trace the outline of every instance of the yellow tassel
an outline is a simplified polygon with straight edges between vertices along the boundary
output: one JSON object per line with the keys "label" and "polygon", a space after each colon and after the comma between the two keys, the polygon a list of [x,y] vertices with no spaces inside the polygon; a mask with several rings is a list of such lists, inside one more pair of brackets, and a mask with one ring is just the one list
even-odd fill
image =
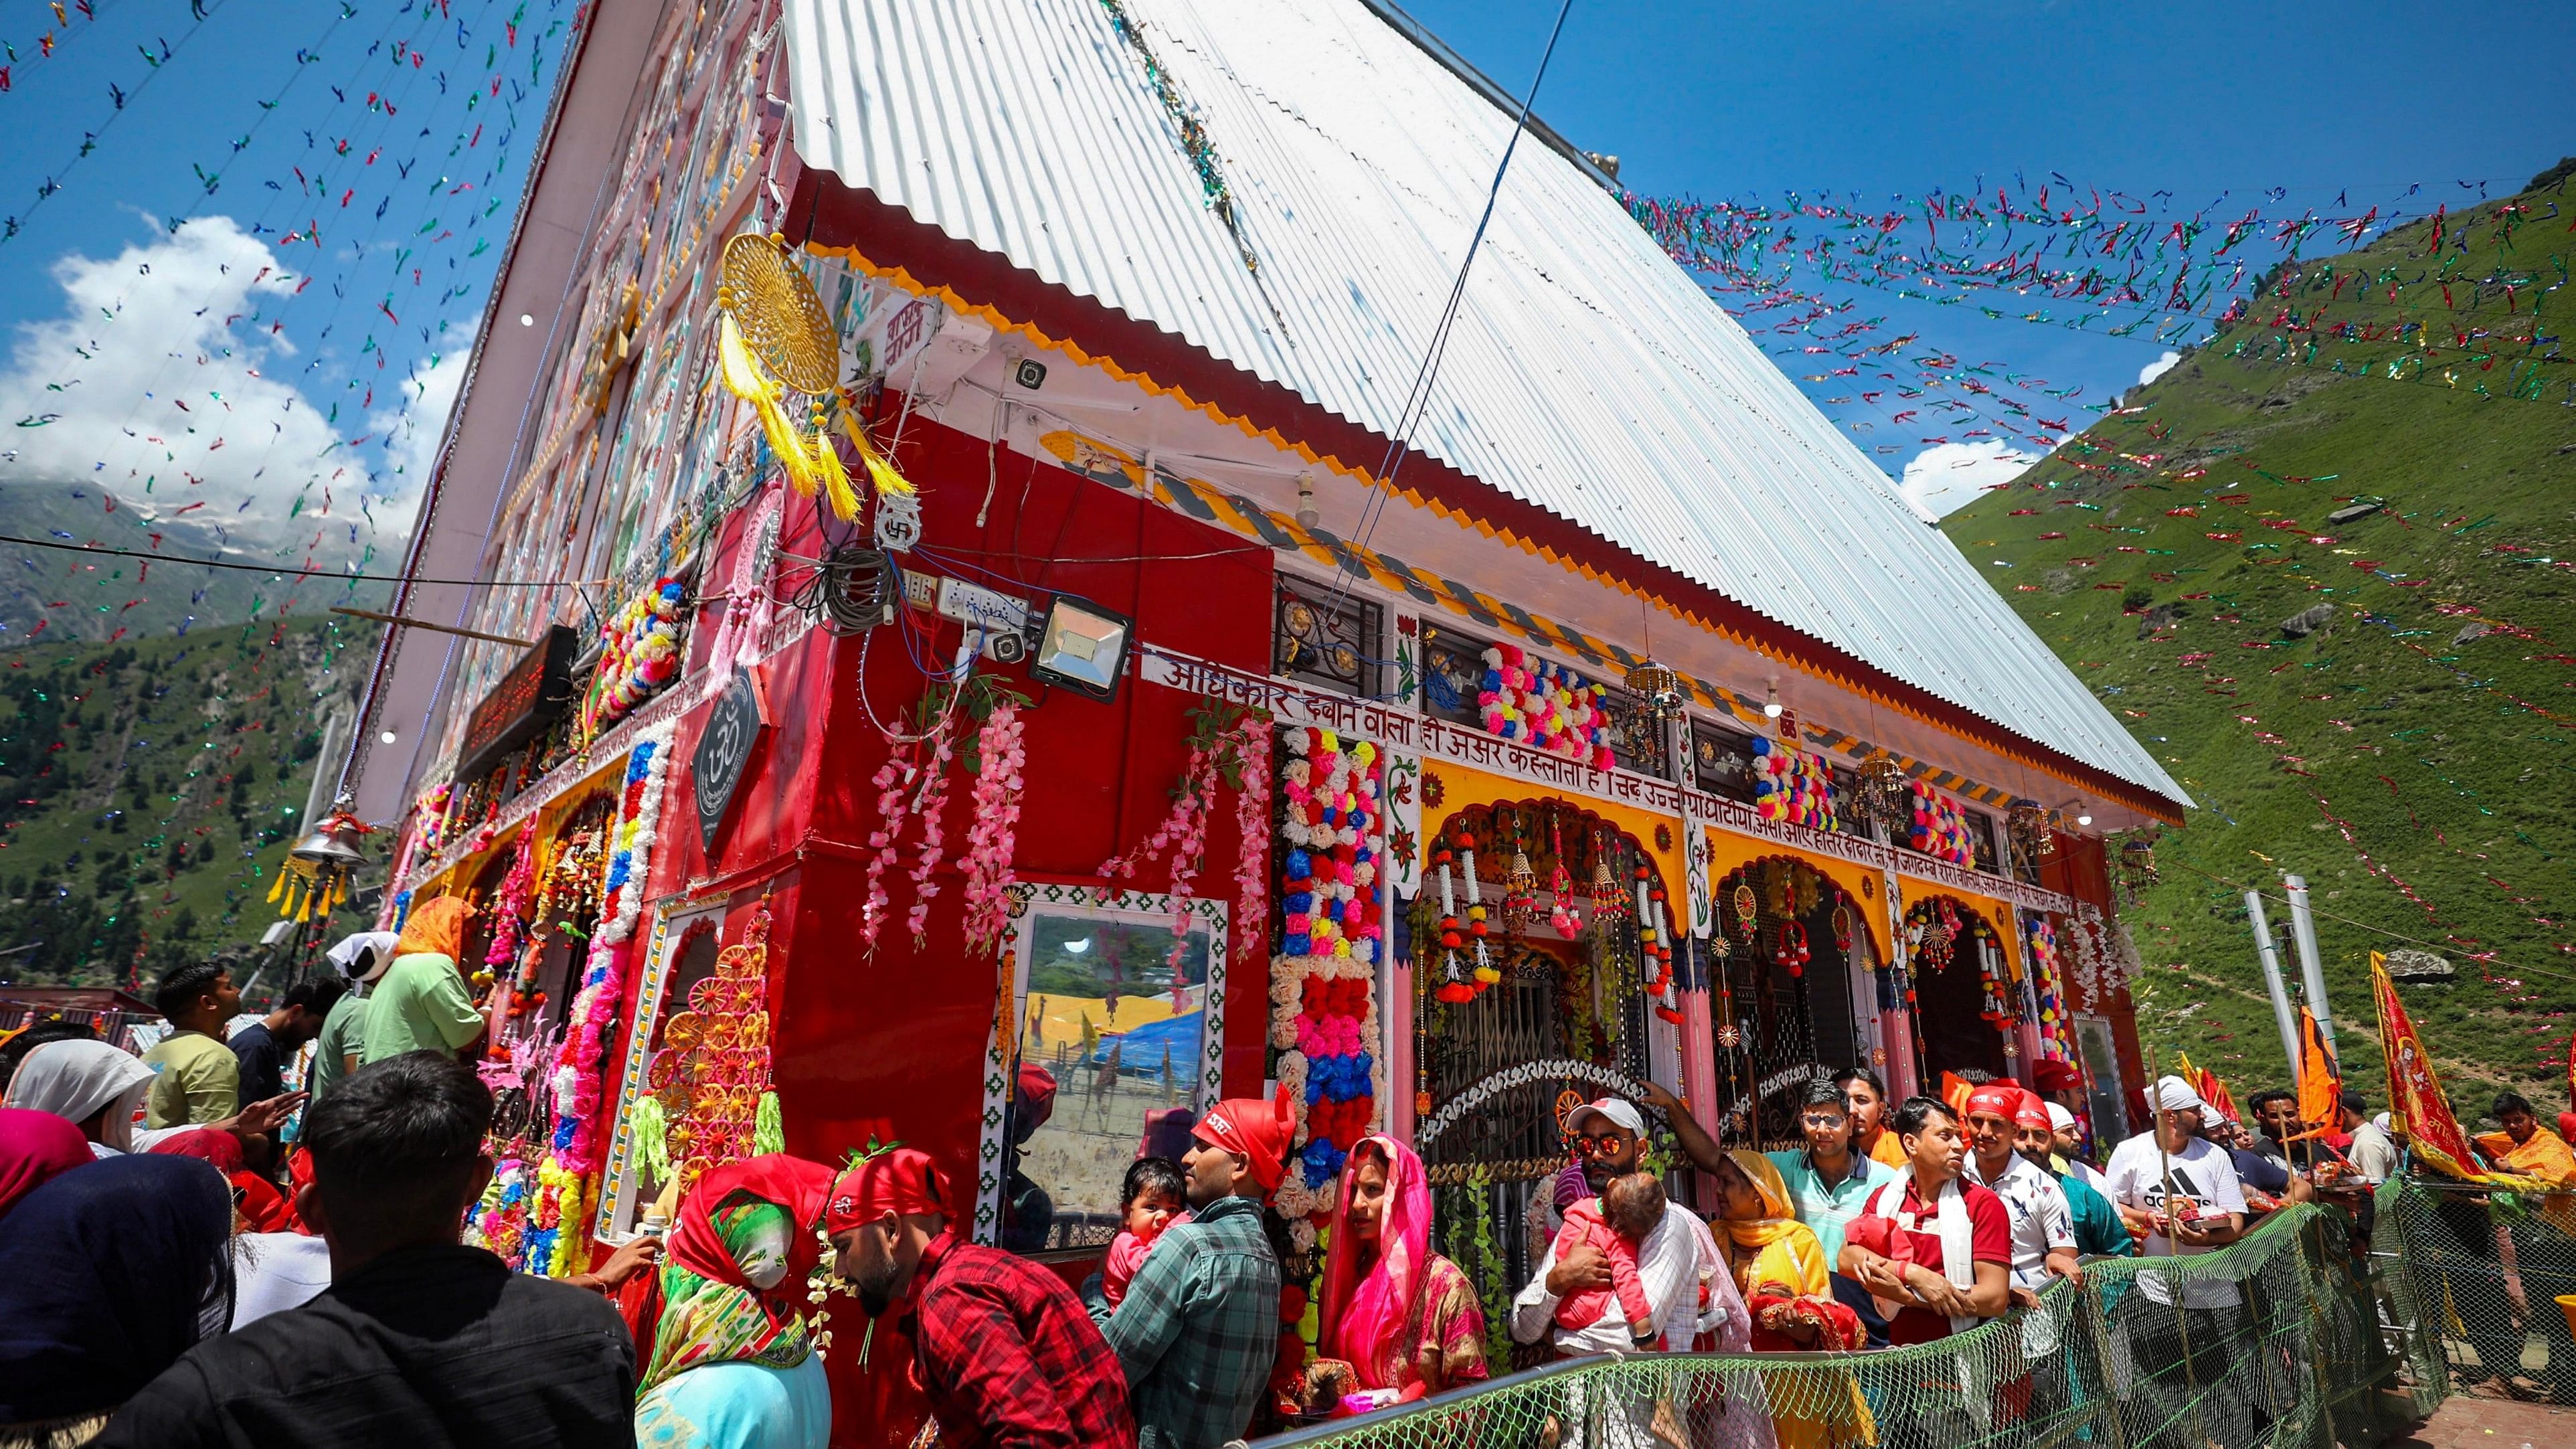
{"label": "yellow tassel", "polygon": [[871,485],[879,494],[913,495],[917,490],[872,443],[855,411],[844,406],[841,411],[844,430],[858,448]]}
{"label": "yellow tassel", "polygon": [[780,400],[780,385],[768,377],[745,343],[730,313],[721,316],[719,345],[720,369],[729,392],[753,405],[772,452],[778,457],[797,493],[810,497],[816,490],[813,462]]}
{"label": "yellow tassel", "polygon": [[857,521],[861,505],[851,478],[840,460],[828,434],[818,423],[812,442],[813,471],[823,494],[833,512],[845,521]]}
{"label": "yellow tassel", "polygon": [[287,883],[289,873],[282,865],[266,899],[271,904],[279,903]]}

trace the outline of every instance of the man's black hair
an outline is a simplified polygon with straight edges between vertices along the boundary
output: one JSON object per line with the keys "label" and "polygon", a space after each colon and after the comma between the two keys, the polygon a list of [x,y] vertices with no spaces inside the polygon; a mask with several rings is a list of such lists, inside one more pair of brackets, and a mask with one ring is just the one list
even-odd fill
{"label": "man's black hair", "polygon": [[281,1007],[296,1007],[313,1016],[327,1016],[346,991],[346,983],[333,978],[317,976],[299,983],[289,989],[279,1003]]}
{"label": "man's black hair", "polygon": [[1890,1120],[1889,1127],[1901,1137],[1919,1135],[1925,1128],[1932,1116],[1937,1115],[1956,1124],[1959,1116],[1948,1104],[1936,1098],[1919,1095],[1907,1099],[1898,1106]]}
{"label": "man's black hair", "polygon": [[165,1018],[173,1021],[192,1007],[199,998],[214,990],[218,980],[226,974],[228,968],[216,962],[192,962],[172,968],[157,986],[153,1000],[154,1008]]}
{"label": "man's black hair", "polygon": [[417,1051],[365,1066],[306,1112],[303,1141],[312,1156],[315,1179],[335,1230],[373,1242],[409,1241],[437,1235],[443,1221],[450,1242],[494,1112],[493,1096],[478,1076],[449,1053]]}
{"label": "man's black hair", "polygon": [[1149,1191],[1158,1196],[1167,1196],[1176,1201],[1186,1201],[1186,1179],[1179,1165],[1171,1159],[1159,1156],[1138,1158],[1127,1168],[1122,1181],[1120,1204],[1121,1211],[1135,1203],[1140,1195]]}
{"label": "man's black hair", "polygon": [[2358,1090],[2346,1089],[2340,1094],[2340,1103],[2343,1109],[2354,1114],[2366,1114],[2368,1110],[2366,1097]]}
{"label": "man's black hair", "polygon": [[2275,1101],[2296,1101],[2295,1094],[2285,1089],[2273,1088],[2255,1092],[2248,1098],[2245,1109],[2248,1113],[2259,1116],[2268,1104]]}
{"label": "man's black hair", "polygon": [[1879,1075],[1871,1068],[1859,1065],[1852,1065],[1844,1068],[1835,1074],[1831,1081],[1838,1087],[1846,1087],[1855,1080],[1867,1083],[1882,1101],[1887,1097],[1887,1090]]}
{"label": "man's black hair", "polygon": [[2517,1093],[2508,1091],[2499,1094],[2494,1101],[2491,1114],[2499,1123],[2511,1112],[2517,1111],[2529,1115],[2537,1115],[2528,1099]]}
{"label": "man's black hair", "polygon": [[1818,1079],[1808,1083],[1800,1109],[1831,1106],[1849,1114],[1850,1103],[1842,1088],[1834,1080]]}

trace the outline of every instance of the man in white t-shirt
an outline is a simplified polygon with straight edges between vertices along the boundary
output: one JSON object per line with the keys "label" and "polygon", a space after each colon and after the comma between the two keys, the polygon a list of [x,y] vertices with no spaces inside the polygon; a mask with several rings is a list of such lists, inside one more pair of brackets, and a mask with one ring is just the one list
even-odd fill
{"label": "man in white t-shirt", "polygon": [[[2256,1444],[2268,1427],[2261,1355],[2235,1354],[2243,1297],[2231,1281],[2193,1278],[2149,1271],[2137,1275],[2138,1290],[2114,1310],[2115,1351],[2124,1347],[2138,1375],[2122,1409],[2135,1417],[2138,1434],[2194,1416],[2202,1437],[2231,1449]],[[2234,1242],[2244,1233],[2246,1202],[2232,1155],[2199,1135],[2207,1106],[2196,1090],[2178,1076],[2165,1076],[2149,1092],[2156,1125],[2115,1148],[2105,1172],[2106,1192],[2132,1231],[2144,1234],[2143,1257],[2192,1257]]]}
{"label": "man in white t-shirt", "polygon": [[1966,1103],[1971,1151],[1967,1162],[1967,1178],[1991,1189],[2003,1200],[2011,1219],[2012,1252],[2011,1279],[2015,1300],[2029,1307],[2052,1277],[2079,1277],[2071,1210],[2063,1191],[2047,1172],[2028,1161],[2016,1150],[2017,1122],[2026,1092],[2009,1081],[1979,1086]]}

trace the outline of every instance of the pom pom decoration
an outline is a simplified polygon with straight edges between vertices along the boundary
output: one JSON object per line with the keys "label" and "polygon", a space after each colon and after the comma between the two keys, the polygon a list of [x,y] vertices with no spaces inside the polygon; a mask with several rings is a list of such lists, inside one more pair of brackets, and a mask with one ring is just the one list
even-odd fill
{"label": "pom pom decoration", "polygon": [[1755,811],[1762,819],[1831,831],[1839,827],[1829,770],[1818,756],[1783,741],[1758,736],[1752,742]]}
{"label": "pom pom decoration", "polygon": [[1546,661],[1533,661],[1516,645],[1500,644],[1483,651],[1486,670],[1476,698],[1480,717],[1487,732],[1606,770],[1614,765],[1608,717],[1602,706],[1602,687],[1586,682],[1562,666]]}
{"label": "pom pom decoration", "polygon": [[1957,802],[1919,780],[1911,782],[1912,809],[1908,843],[1915,851],[1958,865],[1971,866],[1974,862],[1974,850],[1963,813]]}
{"label": "pom pom decoration", "polygon": [[[1274,1075],[1298,1105],[1291,1170],[1274,1196],[1274,1205],[1293,1225],[1331,1211],[1346,1154],[1376,1123],[1384,1066],[1374,1048],[1380,1032],[1374,986],[1385,932],[1375,884],[1382,843],[1381,763],[1373,743],[1345,744],[1332,729],[1292,726],[1280,734],[1286,760],[1279,769],[1282,810],[1279,891],[1282,930],[1280,953],[1273,961],[1270,1044],[1277,1052]],[[1454,868],[1444,852],[1434,860],[1444,888],[1443,950],[1454,951],[1468,938],[1454,911]]]}
{"label": "pom pom decoration", "polygon": [[640,705],[676,677],[683,662],[681,645],[687,589],[683,579],[665,575],[630,599],[602,629],[604,650],[590,701],[588,729],[593,736]]}
{"label": "pom pom decoration", "polygon": [[1785,921],[1779,926],[1777,946],[1773,957],[1775,964],[1785,967],[1793,978],[1802,977],[1805,966],[1811,961],[1811,951],[1803,924],[1795,921]]}
{"label": "pom pom decoration", "polygon": [[2059,939],[2051,919],[2044,913],[2025,914],[2024,939],[2029,949],[2031,982],[2038,1009],[2037,1025],[2042,1059],[2072,1062],[2074,1058],[2069,1036],[2070,1026],[2067,1010],[2060,994],[2065,977]]}

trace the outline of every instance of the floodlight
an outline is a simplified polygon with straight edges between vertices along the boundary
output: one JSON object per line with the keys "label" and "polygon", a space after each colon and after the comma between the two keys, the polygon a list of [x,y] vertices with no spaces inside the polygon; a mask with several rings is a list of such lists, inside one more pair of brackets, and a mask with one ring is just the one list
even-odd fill
{"label": "floodlight", "polygon": [[1074,596],[1057,594],[1049,606],[1030,668],[1031,677],[1039,682],[1065,687],[1085,696],[1106,703],[1114,698],[1123,669],[1133,620]]}

